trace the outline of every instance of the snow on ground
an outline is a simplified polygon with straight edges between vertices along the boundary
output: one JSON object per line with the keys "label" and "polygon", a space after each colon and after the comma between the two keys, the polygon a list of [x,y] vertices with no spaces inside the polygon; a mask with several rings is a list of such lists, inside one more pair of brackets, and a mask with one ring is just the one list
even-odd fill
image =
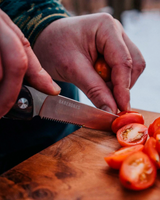
{"label": "snow on ground", "polygon": [[[139,78],[134,86],[131,90],[131,108],[137,108],[150,111],[160,112],[160,11],[146,11],[139,13],[133,10],[134,11],[125,11],[123,14],[123,23],[125,31],[131,40],[135,43],[142,53],[145,59],[146,63],[146,68],[142,74]],[[90,100],[80,91],[80,101],[86,104],[93,106]]]}

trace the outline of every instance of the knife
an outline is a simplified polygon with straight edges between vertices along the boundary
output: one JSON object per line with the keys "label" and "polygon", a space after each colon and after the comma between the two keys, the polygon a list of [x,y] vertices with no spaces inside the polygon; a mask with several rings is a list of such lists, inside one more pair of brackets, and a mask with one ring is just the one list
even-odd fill
{"label": "knife", "polygon": [[47,95],[31,87],[23,85],[19,95],[16,102],[12,108],[4,117],[7,118],[22,120],[31,120],[35,116],[39,116],[43,119],[53,120],[61,122],[69,123],[88,128],[105,131],[110,131],[112,122],[119,116],[94,107],[90,106],[60,95],[56,96]]}

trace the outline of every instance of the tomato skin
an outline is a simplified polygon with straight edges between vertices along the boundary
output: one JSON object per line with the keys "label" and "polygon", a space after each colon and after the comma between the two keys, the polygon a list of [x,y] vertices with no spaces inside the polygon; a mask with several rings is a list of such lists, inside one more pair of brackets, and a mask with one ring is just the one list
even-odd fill
{"label": "tomato skin", "polygon": [[150,159],[147,155],[140,151],[139,151],[127,157],[122,164],[119,175],[122,185],[127,188],[133,190],[142,190],[147,188],[153,185],[155,181],[157,173],[156,167],[154,165]]}
{"label": "tomato skin", "polygon": [[96,71],[101,77],[105,82],[111,81],[111,69],[107,64],[103,57],[99,57],[95,63],[94,67]]}
{"label": "tomato skin", "polygon": [[120,129],[118,130],[117,135],[117,139],[121,146],[127,147],[128,146],[133,146],[139,144],[144,144],[146,142],[148,135],[148,129],[145,125],[136,123],[130,123],[132,124],[128,124],[124,126]]}
{"label": "tomato skin", "polygon": [[160,158],[158,152],[156,148],[156,139],[152,137],[150,137],[147,141],[144,146],[144,153],[146,153],[153,162],[158,169],[160,166]]}
{"label": "tomato skin", "polygon": [[131,110],[127,111],[122,111],[116,114],[119,116],[121,116],[128,113],[139,113],[135,111],[129,111]]}
{"label": "tomato skin", "polygon": [[160,129],[159,129],[155,131],[153,135],[154,138],[156,138],[156,135],[159,134],[160,134]]}
{"label": "tomato skin", "polygon": [[120,116],[114,120],[111,127],[113,132],[116,133],[117,133],[118,130],[124,126],[131,123],[135,123],[144,124],[144,119],[142,115],[138,113],[128,113],[124,114]]}
{"label": "tomato skin", "polygon": [[150,137],[152,137],[157,130],[160,129],[160,117],[156,118],[149,126],[148,131]]}
{"label": "tomato skin", "polygon": [[156,148],[160,156],[160,134],[157,134],[156,137]]}
{"label": "tomato skin", "polygon": [[130,155],[138,151],[143,151],[144,147],[144,145],[135,145],[137,146],[127,147],[123,147],[116,151],[108,155],[108,156],[104,158],[107,163],[111,168],[116,169],[120,169],[121,166],[124,160]]}

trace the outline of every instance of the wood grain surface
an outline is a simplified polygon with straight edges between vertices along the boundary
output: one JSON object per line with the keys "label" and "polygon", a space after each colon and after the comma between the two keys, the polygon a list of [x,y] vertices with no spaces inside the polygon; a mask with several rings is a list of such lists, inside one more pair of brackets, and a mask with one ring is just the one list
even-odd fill
{"label": "wood grain surface", "polygon": [[[81,128],[70,135],[30,158],[8,171],[0,176],[0,200],[56,200],[120,200],[124,199],[127,200],[160,200],[160,173],[159,171],[155,183],[151,188],[137,192],[125,189],[120,183],[119,178],[118,170],[114,170],[109,167],[104,160],[104,157],[109,153],[120,148],[120,146],[114,134],[109,132],[105,132],[87,129],[85,128]],[[139,112],[143,114],[145,118],[145,122],[147,126],[156,118],[160,116],[160,113],[154,113],[140,110]]]}

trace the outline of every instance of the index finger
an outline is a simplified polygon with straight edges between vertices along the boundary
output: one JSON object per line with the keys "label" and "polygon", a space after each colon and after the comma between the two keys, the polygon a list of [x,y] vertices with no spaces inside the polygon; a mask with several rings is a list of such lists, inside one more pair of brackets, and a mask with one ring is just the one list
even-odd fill
{"label": "index finger", "polygon": [[116,101],[119,109],[122,110],[130,110],[130,92],[129,90],[131,82],[132,63],[132,59],[129,51],[124,41],[122,36],[122,32],[120,28],[114,20],[112,17],[110,20],[110,24],[108,30],[105,23],[102,24],[97,34],[97,40],[96,42],[98,50],[101,54],[103,54],[105,59],[107,63],[111,68],[112,70],[111,75],[111,79],[113,86],[113,94]]}
{"label": "index finger", "polygon": [[1,9],[0,11],[0,15],[5,22],[13,31],[18,37],[20,40],[22,44],[28,59],[28,68],[25,76],[30,84],[37,89],[45,93],[52,95],[57,95],[59,94],[61,89],[60,88],[55,82],[53,82],[51,77],[42,67],[34,53],[30,45],[29,41],[25,38],[23,33],[21,31],[10,19]]}

